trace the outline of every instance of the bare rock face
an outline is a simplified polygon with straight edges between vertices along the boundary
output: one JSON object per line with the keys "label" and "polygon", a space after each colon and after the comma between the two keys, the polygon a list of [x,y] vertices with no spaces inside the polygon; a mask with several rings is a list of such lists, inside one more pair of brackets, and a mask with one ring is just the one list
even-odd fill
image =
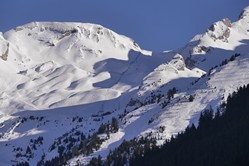
{"label": "bare rock face", "polygon": [[218,24],[221,23],[222,23],[228,27],[231,27],[232,26],[231,21],[227,18],[223,19],[222,20],[211,25],[209,29],[210,30],[214,32],[216,29]]}
{"label": "bare rock face", "polygon": [[210,50],[210,48],[205,46],[204,46],[199,45],[195,47],[191,50],[190,54],[205,54],[209,52]]}
{"label": "bare rock face", "polygon": [[223,19],[222,21],[227,27],[231,27],[232,25],[231,21],[227,18]]}
{"label": "bare rock face", "polygon": [[184,60],[184,59],[180,54],[176,54],[170,62],[170,64],[174,66],[177,70],[181,71],[185,71],[184,70],[186,66]]}
{"label": "bare rock face", "polygon": [[8,56],[9,52],[9,44],[3,37],[1,32],[0,35],[0,57],[2,60],[7,61]]}
{"label": "bare rock face", "polygon": [[228,40],[227,40],[230,36],[230,29],[232,25],[230,20],[226,18],[222,20],[215,23],[208,29],[207,34],[211,36],[210,37],[215,41],[218,40],[222,40],[224,42],[228,42]]}
{"label": "bare rock face", "polygon": [[7,47],[6,51],[2,54],[1,58],[5,61],[7,61],[9,50],[9,43],[7,43]]}

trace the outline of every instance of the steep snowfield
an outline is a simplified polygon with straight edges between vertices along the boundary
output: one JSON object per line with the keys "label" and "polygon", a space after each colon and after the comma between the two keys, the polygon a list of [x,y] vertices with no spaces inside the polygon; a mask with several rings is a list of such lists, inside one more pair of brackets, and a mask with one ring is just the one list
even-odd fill
{"label": "steep snowfield", "polygon": [[[185,46],[177,50],[158,54],[143,50],[131,39],[120,35],[99,25],[76,23],[57,23],[35,22],[16,28],[0,35],[0,148],[0,165],[9,165],[24,161],[28,161],[32,165],[36,165],[38,161],[45,161],[59,155],[58,150],[60,145],[67,146],[66,137],[71,136],[78,140],[77,130],[87,136],[96,132],[101,124],[109,123],[114,116],[118,119],[120,128],[117,133],[110,133],[110,137],[104,140],[99,149],[94,150],[90,156],[80,155],[68,161],[68,165],[77,165],[77,163],[86,163],[94,156],[100,155],[105,158],[109,151],[115,148],[124,140],[128,140],[138,136],[152,136],[158,138],[158,144],[175,134],[182,131],[191,123],[197,124],[200,112],[206,108],[217,109],[222,102],[226,100],[227,96],[241,86],[249,83],[249,46],[249,6],[242,13],[238,21],[231,23],[227,18],[215,23],[203,34],[196,36]],[[26,154],[27,145],[31,148],[32,154]],[[98,137],[106,138],[105,133]],[[189,101],[192,96],[194,101]],[[43,141],[39,140],[42,135]]]}

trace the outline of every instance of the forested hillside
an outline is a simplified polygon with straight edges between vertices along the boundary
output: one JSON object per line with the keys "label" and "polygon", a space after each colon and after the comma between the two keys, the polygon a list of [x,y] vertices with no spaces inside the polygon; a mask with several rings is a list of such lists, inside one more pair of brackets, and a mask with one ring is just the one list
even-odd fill
{"label": "forested hillside", "polygon": [[131,166],[136,166],[140,165],[147,166],[155,165],[160,166],[226,166],[248,166],[249,164],[249,91],[249,85],[246,87],[241,88],[230,96],[229,96],[226,104],[222,105],[220,109],[215,114],[212,108],[204,110],[200,117],[199,124],[197,128],[193,125],[187,128],[184,133],[180,133],[169,141],[169,140],[160,148],[156,147],[151,150],[146,152],[144,156],[136,157],[130,161]]}

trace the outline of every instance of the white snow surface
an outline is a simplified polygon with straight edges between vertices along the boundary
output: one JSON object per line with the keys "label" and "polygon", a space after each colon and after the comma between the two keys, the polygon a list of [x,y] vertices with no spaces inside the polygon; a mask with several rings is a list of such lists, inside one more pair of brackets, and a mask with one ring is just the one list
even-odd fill
{"label": "white snow surface", "polygon": [[[249,6],[242,13],[238,21],[230,24],[227,18],[215,23],[203,34],[198,35],[183,47],[177,50],[159,53],[143,50],[131,39],[116,33],[99,25],[78,23],[61,23],[35,22],[18,27],[0,35],[0,156],[0,165],[12,165],[18,162],[27,161],[32,165],[36,165],[41,159],[44,152],[46,161],[58,155],[57,150],[49,150],[54,141],[66,133],[75,129],[81,131],[86,135],[90,135],[99,128],[100,124],[110,122],[113,116],[119,120],[119,132],[110,134],[110,138],[103,142],[100,148],[89,156],[80,155],[68,161],[68,165],[86,164],[92,157],[100,155],[105,158],[110,150],[121,144],[123,140],[128,140],[135,137],[151,135],[158,138],[158,144],[162,144],[164,140],[182,131],[189,125],[193,123],[197,125],[200,112],[210,106],[214,109],[218,108],[220,104],[226,100],[227,96],[239,87],[249,83]],[[40,135],[44,138],[43,143],[32,150],[33,156],[28,160],[24,157],[16,157],[17,153],[23,153],[17,148],[22,148],[25,153],[27,147],[32,145],[30,141],[38,138]],[[167,92],[174,87],[177,92],[171,100],[167,99]],[[230,57],[236,53],[241,55],[229,62]],[[219,66],[225,59],[229,61],[226,65]],[[189,95],[194,96],[194,102],[189,102]],[[81,121],[74,120],[82,117]],[[165,131],[160,130],[163,125]],[[118,118],[121,114],[124,118]]]}

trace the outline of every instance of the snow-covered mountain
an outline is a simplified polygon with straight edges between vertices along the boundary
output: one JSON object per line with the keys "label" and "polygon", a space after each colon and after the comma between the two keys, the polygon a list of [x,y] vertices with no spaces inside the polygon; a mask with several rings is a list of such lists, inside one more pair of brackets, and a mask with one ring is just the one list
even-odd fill
{"label": "snow-covered mountain", "polygon": [[[159,145],[167,138],[185,129],[189,124],[198,122],[199,112],[211,106],[215,109],[234,91],[239,87],[249,83],[249,27],[249,7],[246,7],[236,22],[232,23],[227,18],[215,23],[204,33],[196,36],[185,46],[176,50],[162,53],[155,53],[141,49],[132,39],[119,35],[114,32],[99,25],[76,23],[57,23],[35,22],[18,27],[5,33],[0,33],[0,156],[1,154],[0,165],[15,165],[25,161],[32,165],[40,164],[62,154],[70,152],[74,153],[69,159],[65,159],[69,165],[86,164],[92,157],[100,155],[105,158],[109,151],[120,145],[122,141],[141,136],[156,137]],[[96,134],[100,141],[98,146],[93,148],[86,154],[76,153],[76,148],[80,147],[83,140],[90,143]],[[99,132],[100,126],[111,124],[113,119],[117,120],[120,129],[106,133]]]}

